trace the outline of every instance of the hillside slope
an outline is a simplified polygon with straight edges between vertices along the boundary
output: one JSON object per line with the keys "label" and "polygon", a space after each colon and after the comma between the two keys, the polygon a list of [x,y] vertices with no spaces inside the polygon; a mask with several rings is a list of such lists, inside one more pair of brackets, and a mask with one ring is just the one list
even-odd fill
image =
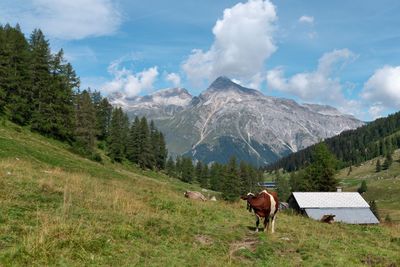
{"label": "hillside slope", "polygon": [[82,265],[105,266],[225,266],[234,265],[267,266],[352,265],[371,265],[394,266],[400,262],[400,230],[398,226],[354,226],[338,224],[330,225],[319,223],[299,216],[279,214],[275,235],[253,234],[250,230],[254,225],[254,217],[247,212],[243,202],[231,204],[220,202],[194,202],[183,198],[183,190],[197,188],[153,172],[143,172],[130,166],[112,164],[106,160],[104,165],[81,158],[69,152],[67,145],[31,133],[26,129],[5,122],[0,129],[0,266],[39,266],[52,265],[75,266]]}
{"label": "hillside slope", "polygon": [[393,155],[393,162],[389,169],[376,172],[376,163],[378,159],[383,163],[385,159],[382,157],[378,157],[362,163],[357,166],[351,166],[351,172],[349,172],[349,168],[344,168],[339,172],[338,177],[341,180],[345,190],[350,191],[355,191],[360,186],[362,181],[366,180],[368,189],[367,192],[363,195],[366,200],[370,201],[375,200],[382,219],[384,219],[388,213],[393,220],[400,222],[400,150],[396,150]]}

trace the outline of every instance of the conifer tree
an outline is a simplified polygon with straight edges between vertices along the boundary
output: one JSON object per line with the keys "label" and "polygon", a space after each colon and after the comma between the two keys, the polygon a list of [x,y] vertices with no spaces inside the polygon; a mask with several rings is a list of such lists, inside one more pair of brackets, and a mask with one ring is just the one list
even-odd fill
{"label": "conifer tree", "polygon": [[222,175],[223,171],[222,169],[222,165],[216,162],[212,164],[210,170],[210,188],[215,191],[220,191],[223,185],[223,179]]}
{"label": "conifer tree", "polygon": [[112,113],[111,123],[110,134],[108,142],[108,153],[111,159],[120,162],[123,160],[124,156],[125,146],[123,134],[124,122],[124,117],[123,112],[121,108],[115,108]]}
{"label": "conifer tree", "polygon": [[367,192],[367,184],[365,180],[363,180],[359,188],[357,189],[358,193],[362,194],[366,192]]}
{"label": "conifer tree", "polygon": [[376,172],[380,172],[382,169],[381,163],[379,158],[376,163]]}
{"label": "conifer tree", "polygon": [[110,126],[112,110],[112,105],[108,102],[107,98],[103,98],[100,102],[96,107],[96,112],[97,132],[97,136],[99,140],[107,140],[110,130]]}
{"label": "conifer tree", "polygon": [[32,79],[31,83],[32,87],[32,99],[33,107],[31,129],[47,135],[50,135],[54,125],[52,124],[53,108],[55,97],[51,86],[50,67],[50,63],[51,57],[49,44],[41,30],[35,29],[32,33],[29,41],[31,53],[31,63]]}
{"label": "conifer tree", "polygon": [[157,151],[158,153],[156,156],[156,165],[159,170],[165,169],[165,166],[168,154],[168,151],[166,147],[166,144],[163,133],[162,132],[158,132],[158,147]]}
{"label": "conifer tree", "polygon": [[89,93],[85,90],[77,96],[75,127],[75,136],[76,142],[75,147],[83,154],[91,154],[94,150],[96,129],[95,120],[95,109],[91,100]]}
{"label": "conifer tree", "polygon": [[122,120],[121,135],[123,146],[123,151],[124,157],[126,156],[126,152],[128,140],[130,127],[129,120],[129,119],[128,115],[124,112],[122,110]]}
{"label": "conifer tree", "polygon": [[370,208],[372,212],[380,222],[380,216],[377,205],[375,200],[373,200],[369,202]]}
{"label": "conifer tree", "polygon": [[308,191],[320,191],[324,192],[329,191],[335,191],[337,186],[338,182],[335,177],[336,171],[337,161],[333,154],[328,150],[327,146],[323,143],[318,143],[320,144],[315,145],[312,158],[312,164],[305,169],[305,175],[306,183],[305,185],[309,188],[302,188]]}
{"label": "conifer tree", "polygon": [[168,176],[174,177],[176,176],[175,169],[175,163],[172,157],[170,156],[168,159],[167,163],[166,164],[166,172]]}
{"label": "conifer tree", "polygon": [[141,168],[150,168],[150,169],[154,167],[154,157],[152,152],[152,148],[150,136],[150,130],[147,121],[146,117],[142,117],[139,124],[138,134],[139,146],[139,154],[138,163]]}
{"label": "conifer tree", "polygon": [[0,109],[7,112],[9,119],[18,124],[24,125],[29,123],[31,112],[30,86],[31,74],[29,66],[30,54],[29,45],[19,27],[18,25],[14,28],[8,25],[2,30],[0,30],[4,34],[0,34],[0,39],[4,38],[0,42],[0,100]]}
{"label": "conifer tree", "polygon": [[202,179],[203,163],[202,165],[201,161],[197,161],[195,168],[195,175],[196,179],[200,184],[200,182]]}
{"label": "conifer tree", "polygon": [[194,167],[191,159],[187,157],[183,157],[181,163],[181,180],[185,182],[192,182],[194,179]]}
{"label": "conifer tree", "polygon": [[177,156],[176,158],[175,167],[176,176],[177,178],[181,178],[182,168],[182,158],[181,156]]}
{"label": "conifer tree", "polygon": [[209,188],[209,171],[208,166],[207,164],[203,164],[202,172],[200,181],[198,182],[200,182],[200,186],[203,188]]}
{"label": "conifer tree", "polygon": [[7,64],[6,63],[8,60],[6,52],[6,40],[5,31],[2,25],[0,25],[0,116],[4,115],[5,111],[6,99],[6,92],[5,83],[6,85],[5,79],[7,76],[7,67],[6,69]]}
{"label": "conifer tree", "polygon": [[132,124],[131,125],[128,137],[127,148],[127,158],[132,162],[138,164],[139,161],[140,149],[139,133],[140,121],[138,117],[136,116]]}
{"label": "conifer tree", "polygon": [[251,179],[250,166],[249,166],[243,161],[241,161],[239,166],[239,170],[240,188],[240,194],[245,194],[249,192],[252,192]]}
{"label": "conifer tree", "polygon": [[224,185],[222,189],[223,196],[225,200],[232,201],[237,200],[240,194],[240,182],[238,176],[238,171],[237,166],[236,159],[233,155],[226,166],[226,171],[224,179]]}
{"label": "conifer tree", "polygon": [[54,98],[53,109],[53,115],[54,120],[52,123],[54,129],[51,135],[64,140],[68,140],[72,139],[74,124],[74,108],[72,99],[73,97],[73,91],[79,87],[79,78],[77,77],[72,69],[71,65],[66,63],[63,50],[62,49],[52,57],[50,62],[51,80],[51,87],[53,91]]}
{"label": "conifer tree", "polygon": [[275,178],[278,197],[281,201],[287,201],[291,193],[290,189],[289,182],[286,178],[281,175],[280,174],[279,170],[278,170]]}

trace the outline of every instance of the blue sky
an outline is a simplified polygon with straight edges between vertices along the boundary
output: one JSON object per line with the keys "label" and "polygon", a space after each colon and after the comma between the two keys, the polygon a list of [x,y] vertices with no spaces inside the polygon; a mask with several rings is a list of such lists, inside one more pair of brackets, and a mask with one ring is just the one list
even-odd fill
{"label": "blue sky", "polygon": [[400,110],[400,15],[400,1],[348,1],[252,0],[248,1],[212,0],[197,1],[191,0],[177,0],[165,1],[159,0],[137,1],[83,0],[79,1],[65,0],[54,1],[48,0],[14,1],[2,0],[0,4],[0,23],[19,23],[26,34],[39,26],[50,40],[53,51],[64,48],[67,57],[81,78],[82,87],[90,87],[101,90],[104,94],[119,91],[131,96],[147,94],[158,89],[175,86],[185,87],[196,96],[218,75],[225,75],[244,85],[261,90],[264,94],[294,99],[299,102],[326,104],[334,106],[363,120],[369,120]]}

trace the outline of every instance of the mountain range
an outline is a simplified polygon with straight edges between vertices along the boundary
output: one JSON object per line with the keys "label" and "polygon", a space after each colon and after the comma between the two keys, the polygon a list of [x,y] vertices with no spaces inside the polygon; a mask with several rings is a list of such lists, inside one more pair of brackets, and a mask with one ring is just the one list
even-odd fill
{"label": "mountain range", "polygon": [[206,163],[215,162],[226,163],[233,154],[240,160],[244,160],[257,166],[269,164],[289,154],[307,147],[321,140],[337,135],[343,131],[360,127],[365,123],[352,116],[341,113],[335,108],[327,105],[307,104],[301,104],[289,99],[266,96],[260,91],[244,87],[225,77],[219,77],[204,91],[198,96],[192,96],[185,88],[174,88],[161,90],[148,95],[129,98],[119,93],[110,95],[109,100],[113,105],[122,107],[131,118],[138,116],[144,116],[154,121],[157,127],[164,133],[169,152],[172,156],[181,155],[189,156],[195,160],[200,160]]}

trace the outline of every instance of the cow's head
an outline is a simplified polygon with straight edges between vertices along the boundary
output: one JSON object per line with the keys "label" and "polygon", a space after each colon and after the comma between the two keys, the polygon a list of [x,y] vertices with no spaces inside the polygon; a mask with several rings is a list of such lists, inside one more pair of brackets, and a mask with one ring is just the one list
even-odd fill
{"label": "cow's head", "polygon": [[252,193],[251,192],[247,193],[247,195],[241,196],[241,199],[244,200],[248,200],[250,198],[256,196]]}
{"label": "cow's head", "polygon": [[255,196],[253,193],[249,192],[247,195],[243,196],[241,196],[242,201],[243,200],[246,200],[247,202],[247,210],[250,212],[252,212],[252,208],[249,202],[250,199]]}

